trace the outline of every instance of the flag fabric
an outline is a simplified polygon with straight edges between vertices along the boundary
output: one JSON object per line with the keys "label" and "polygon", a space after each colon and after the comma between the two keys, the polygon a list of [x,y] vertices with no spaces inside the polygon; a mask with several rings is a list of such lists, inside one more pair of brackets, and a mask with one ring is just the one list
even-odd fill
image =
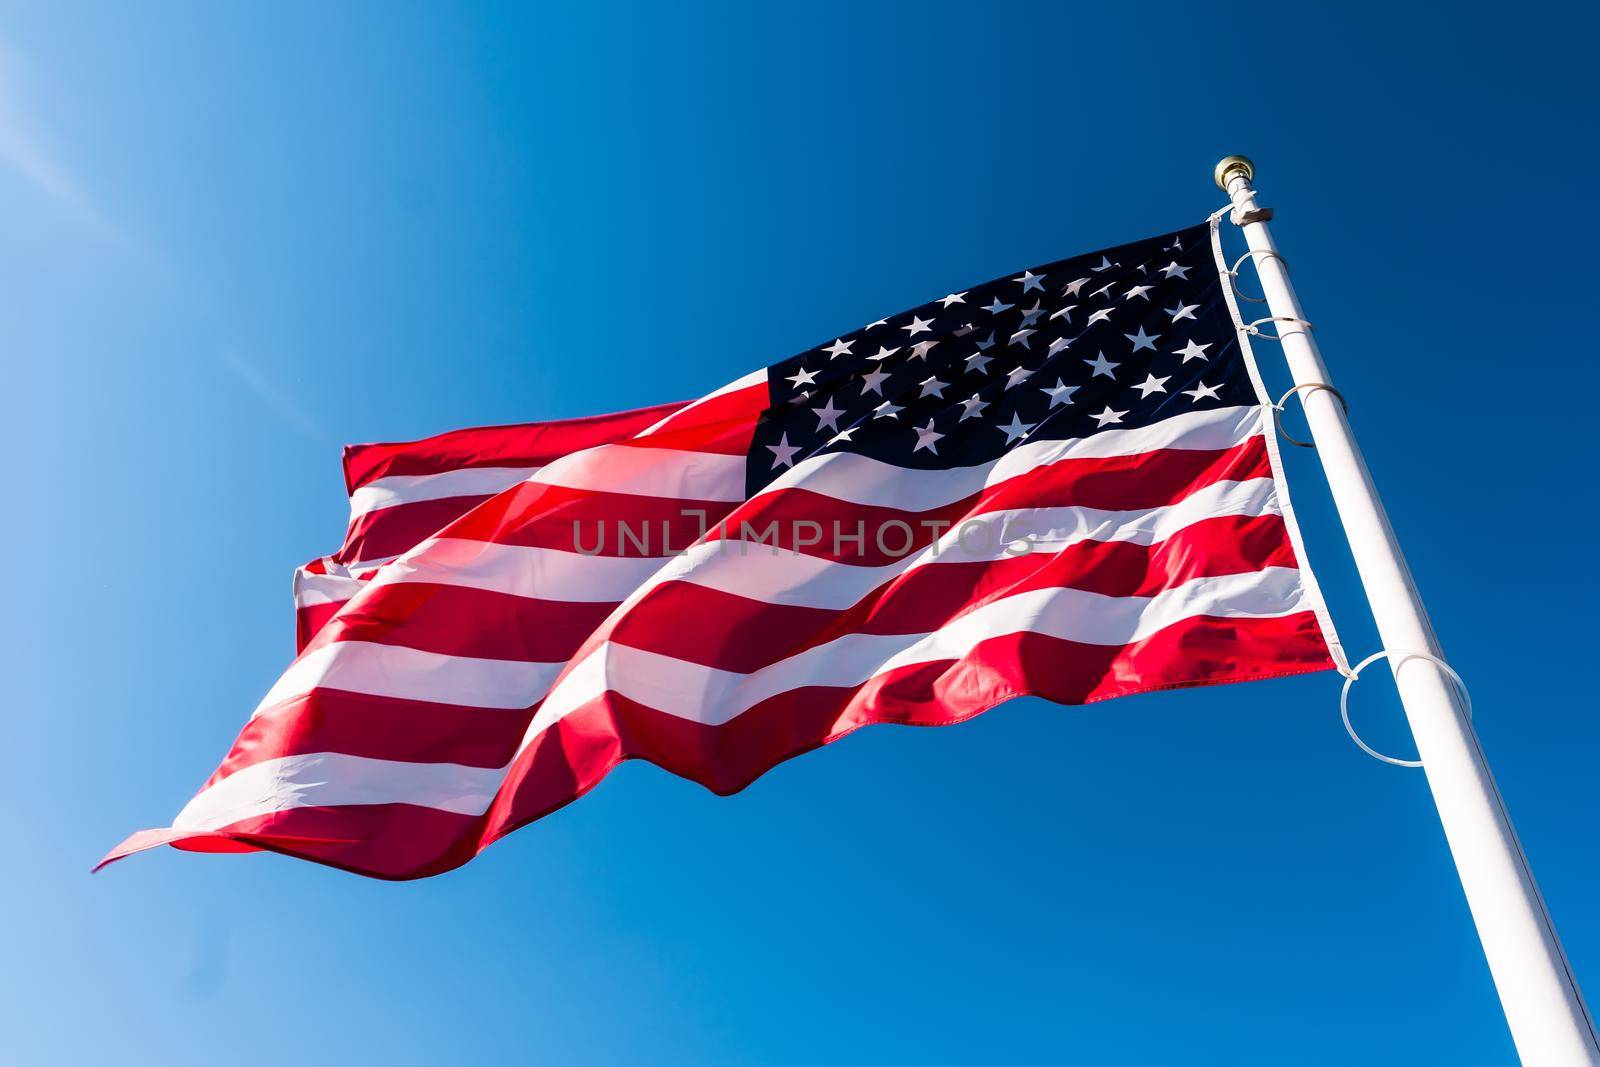
{"label": "flag fabric", "polygon": [[461,431],[410,444],[358,446],[345,454],[352,518],[344,547],[296,575],[298,656],[259,705],[221,765],[167,829],[137,832],[102,861],[165,842],[196,851],[276,851],[383,878],[425,877],[461,865],[499,837],[581,796],[622,759],[642,758],[723,794],[739,790],[778,763],[873,723],[951,725],[1022,694],[1075,705],[1151,690],[1267,678],[1333,667],[1338,645],[1303,553],[1283,483],[1269,408],[1223,269],[1214,223],[1010,274],[865,326],[688,403],[569,422]]}
{"label": "flag fabric", "polygon": [[303,651],[313,636],[377,570],[498,493],[536,474],[542,467],[571,453],[628,439],[685,406],[678,403],[620,413],[544,423],[475,428],[441,434],[420,441],[349,446],[344,453],[344,476],[350,500],[350,516],[345,542],[337,552],[299,567],[294,576],[297,651]]}

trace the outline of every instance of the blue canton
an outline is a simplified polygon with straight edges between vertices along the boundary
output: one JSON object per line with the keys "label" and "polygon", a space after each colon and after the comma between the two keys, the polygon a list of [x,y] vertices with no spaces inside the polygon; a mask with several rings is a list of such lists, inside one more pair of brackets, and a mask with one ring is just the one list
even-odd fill
{"label": "blue canton", "polygon": [[747,489],[752,494],[807,457],[835,451],[851,451],[909,468],[936,469],[988,463],[1025,441],[1081,438],[1103,430],[1143,426],[1190,410],[1257,403],[1211,251],[1209,226],[1200,226],[1036,267],[964,290],[862,328],[768,368],[771,404],[757,428],[747,464]]}

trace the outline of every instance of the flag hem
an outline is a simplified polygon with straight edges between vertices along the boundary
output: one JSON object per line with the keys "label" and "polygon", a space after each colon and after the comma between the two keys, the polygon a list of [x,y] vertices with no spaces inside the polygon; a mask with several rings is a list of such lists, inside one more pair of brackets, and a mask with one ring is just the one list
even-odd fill
{"label": "flag hem", "polygon": [[1341,674],[1348,674],[1349,662],[1310,562],[1285,475],[1278,439],[1274,405],[1267,391],[1236,299],[1231,276],[1228,271],[1221,245],[1221,213],[1209,217],[1212,252],[1226,306],[1236,329],[1241,352],[1250,380],[1262,409],[1262,431],[1274,484],[1279,495],[1283,521],[1299,564],[1310,609],[1317,620],[1330,656]]}

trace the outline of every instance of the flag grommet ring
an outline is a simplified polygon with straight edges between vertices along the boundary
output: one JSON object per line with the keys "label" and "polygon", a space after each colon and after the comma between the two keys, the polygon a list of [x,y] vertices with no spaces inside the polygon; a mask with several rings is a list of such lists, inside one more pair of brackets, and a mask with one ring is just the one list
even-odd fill
{"label": "flag grommet ring", "polygon": [[1304,319],[1292,316],[1268,316],[1254,321],[1242,327],[1243,331],[1257,337],[1281,342],[1285,335],[1281,327],[1274,333],[1264,333],[1259,327],[1263,324],[1271,322],[1298,324],[1301,328],[1300,333],[1314,328],[1312,323]]}
{"label": "flag grommet ring", "polygon": [[1286,274],[1288,270],[1288,263],[1277,251],[1268,249],[1262,250],[1251,249],[1240,256],[1226,272],[1236,297],[1249,302],[1260,303],[1267,303],[1267,296],[1256,297],[1245,294],[1238,286],[1239,268],[1244,261],[1250,259],[1253,263],[1255,256],[1260,255],[1276,258],[1283,266]]}
{"label": "flag grommet ring", "polygon": [[1280,417],[1285,410],[1284,405],[1290,396],[1302,391],[1326,390],[1332,393],[1339,401],[1344,410],[1348,413],[1348,404],[1342,393],[1336,388],[1325,383],[1309,382],[1296,385],[1284,393],[1272,407],[1274,419],[1279,436],[1288,443],[1300,447],[1315,448],[1314,443],[1296,439],[1285,430]]}
{"label": "flag grommet ring", "polygon": [[1361,750],[1376,759],[1392,765],[1411,768],[1419,768],[1423,766],[1422,760],[1404,760],[1381,753],[1366,744],[1353,727],[1348,710],[1348,697],[1351,688],[1363,669],[1380,659],[1399,657],[1391,660],[1397,668],[1408,659],[1422,659],[1432,663],[1453,680],[1461,695],[1468,720],[1472,719],[1472,705],[1469,691],[1460,675],[1442,659],[1427,652],[1411,650],[1382,650],[1367,657],[1347,672],[1340,696],[1340,708],[1342,721],[1349,736]]}

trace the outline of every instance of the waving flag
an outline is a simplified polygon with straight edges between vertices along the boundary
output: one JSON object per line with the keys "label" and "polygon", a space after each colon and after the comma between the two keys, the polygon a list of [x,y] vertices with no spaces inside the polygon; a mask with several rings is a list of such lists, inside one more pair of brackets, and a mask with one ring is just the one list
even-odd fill
{"label": "waving flag", "polygon": [[582,795],[622,759],[643,758],[724,794],[741,789],[777,763],[872,723],[950,725],[1022,694],[1073,705],[1157,689],[1265,678],[1331,667],[1332,631],[1297,543],[1265,401],[1207,226],[1014,273],[863,327],[687,404],[563,423],[464,431],[406,445],[361,446],[346,453],[353,521],[344,548],[297,575],[300,654],[256,709],[227,758],[167,829],[136,833],[106,859],[164,842],[203,851],[273,850],[384,878],[414,878],[457,867],[502,835]]}

